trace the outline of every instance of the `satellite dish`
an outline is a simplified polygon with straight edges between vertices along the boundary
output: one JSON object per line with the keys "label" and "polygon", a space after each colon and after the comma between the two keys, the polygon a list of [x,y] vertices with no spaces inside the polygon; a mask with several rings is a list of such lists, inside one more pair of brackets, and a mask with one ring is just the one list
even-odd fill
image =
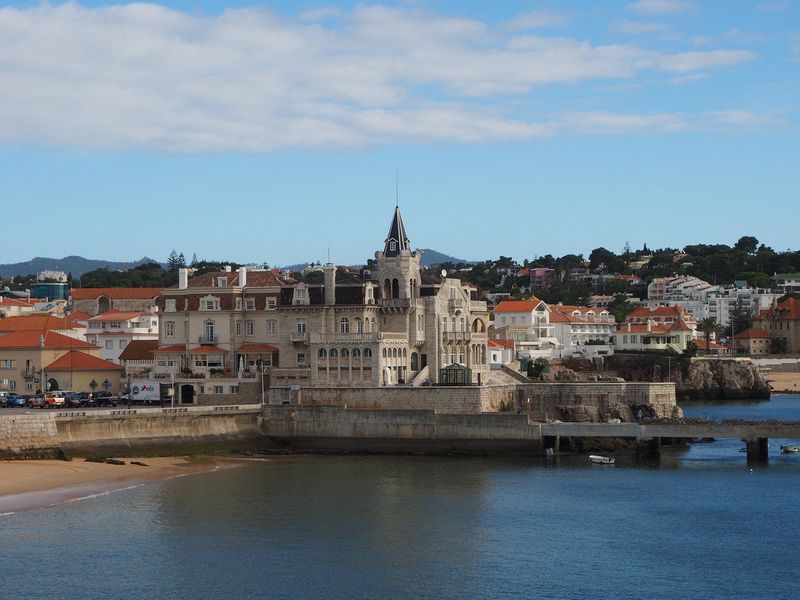
{"label": "satellite dish", "polygon": [[444,278],[446,278],[447,274],[447,271],[444,269],[442,269],[441,273],[441,277]]}

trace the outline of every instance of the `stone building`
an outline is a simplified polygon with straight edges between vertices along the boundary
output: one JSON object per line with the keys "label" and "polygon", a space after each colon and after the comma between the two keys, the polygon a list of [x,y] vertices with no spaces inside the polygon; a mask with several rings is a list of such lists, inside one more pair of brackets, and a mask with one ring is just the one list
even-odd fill
{"label": "stone building", "polygon": [[156,300],[161,292],[161,288],[78,288],[69,290],[71,312],[81,311],[91,316],[100,315],[110,310],[143,312],[148,311],[156,304]]}
{"label": "stone building", "polygon": [[792,296],[788,296],[781,301],[776,301],[771,308],[760,311],[756,317],[751,321],[752,327],[763,330],[768,333],[772,341],[771,344],[773,352],[794,354],[800,353],[800,299]]}
{"label": "stone building", "polygon": [[177,378],[178,402],[218,402],[231,395],[263,393],[264,387],[361,387],[438,384],[444,368],[455,368],[466,383],[483,383],[488,375],[487,338],[488,313],[484,302],[477,301],[477,290],[452,277],[435,277],[420,268],[420,252],[412,251],[399,208],[395,209],[383,251],[376,252],[376,270],[370,271],[324,265],[322,284],[299,282],[270,271],[247,271],[212,273],[190,279],[187,270],[181,270],[177,288],[164,289],[158,301],[161,318],[155,371],[157,376]]}
{"label": "stone building", "polygon": [[376,267],[375,272],[357,272],[324,265],[324,285],[310,286],[300,283],[283,287],[278,311],[282,329],[279,339],[281,364],[271,371],[271,385],[303,384],[315,386],[378,386],[436,384],[441,383],[441,370],[453,366],[462,369],[471,384],[485,382],[488,374],[487,341],[488,314],[485,302],[477,301],[477,290],[454,278],[438,277],[420,269],[420,252],[412,251],[399,208],[396,207],[383,250],[375,253]]}

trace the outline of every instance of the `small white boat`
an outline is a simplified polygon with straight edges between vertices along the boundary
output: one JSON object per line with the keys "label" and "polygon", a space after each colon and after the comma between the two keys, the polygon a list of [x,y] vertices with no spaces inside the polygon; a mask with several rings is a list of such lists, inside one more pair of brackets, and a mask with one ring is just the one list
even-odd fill
{"label": "small white boat", "polygon": [[598,455],[590,455],[589,460],[594,464],[603,464],[610,465],[615,463],[615,458]]}
{"label": "small white boat", "polygon": [[800,452],[800,448],[796,445],[792,444],[788,445],[781,445],[780,448],[781,452],[786,453],[795,453]]}

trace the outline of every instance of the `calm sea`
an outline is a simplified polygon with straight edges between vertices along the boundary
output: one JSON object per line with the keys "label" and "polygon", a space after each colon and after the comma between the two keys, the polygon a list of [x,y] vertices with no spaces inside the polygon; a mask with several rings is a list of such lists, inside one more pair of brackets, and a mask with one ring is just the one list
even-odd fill
{"label": "calm sea", "polygon": [[[56,507],[0,517],[0,597],[105,599],[284,598],[355,599],[414,598],[721,599],[795,599],[800,591],[800,518],[800,457],[779,454],[775,440],[768,466],[748,468],[738,441],[721,441],[668,452],[660,465],[643,465],[621,459],[615,467],[591,466],[584,456],[558,460],[403,457],[278,457],[246,467],[173,480]],[[687,416],[800,419],[800,396],[776,396],[769,402],[686,405]]]}

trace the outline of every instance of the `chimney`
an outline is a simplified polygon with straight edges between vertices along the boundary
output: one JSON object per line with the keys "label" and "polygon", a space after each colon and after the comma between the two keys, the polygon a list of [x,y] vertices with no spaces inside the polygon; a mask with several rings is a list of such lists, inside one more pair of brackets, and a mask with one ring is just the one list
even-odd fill
{"label": "chimney", "polygon": [[648,319],[647,324],[647,331],[650,332],[652,331],[652,327],[653,323],[652,319]]}
{"label": "chimney", "polygon": [[223,266],[223,271],[227,273],[229,273],[233,270],[232,269],[231,265],[227,265]]}
{"label": "chimney", "polygon": [[336,266],[331,263],[326,263],[324,266],[324,285],[325,305],[335,305],[335,296],[336,274]]}
{"label": "chimney", "polygon": [[44,348],[45,346],[45,338],[44,334],[40,334],[39,343],[40,348]]}
{"label": "chimney", "polygon": [[179,289],[186,289],[188,286],[188,268],[180,268],[178,274],[178,279]]}
{"label": "chimney", "polygon": [[247,284],[247,268],[243,266],[238,269],[239,286],[244,288]]}

